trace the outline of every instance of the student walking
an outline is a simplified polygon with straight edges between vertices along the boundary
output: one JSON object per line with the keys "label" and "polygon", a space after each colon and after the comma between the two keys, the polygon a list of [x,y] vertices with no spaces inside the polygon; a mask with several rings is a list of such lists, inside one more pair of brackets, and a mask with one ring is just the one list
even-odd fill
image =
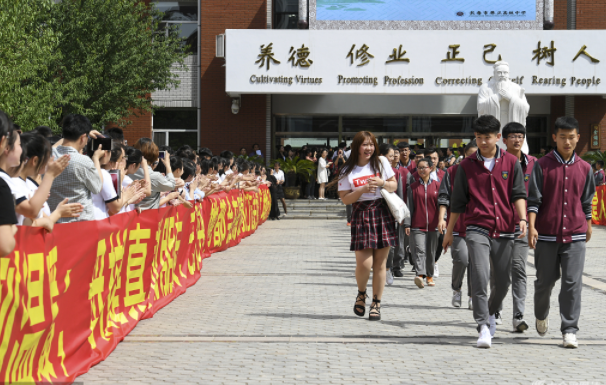
{"label": "student walking", "polygon": [[410,246],[416,270],[415,284],[420,288],[424,288],[424,277],[428,286],[435,286],[434,278],[434,263],[435,251],[438,239],[437,227],[438,223],[438,207],[437,202],[440,183],[429,176],[434,162],[429,158],[424,158],[417,163],[417,170],[419,177],[407,190],[407,200],[411,216],[403,221],[406,233],[410,238]]}
{"label": "student walking", "polygon": [[[515,210],[520,220],[521,238],[526,235],[526,221],[524,176],[518,158],[498,148],[497,143],[501,138],[499,121],[492,115],[483,115],[476,119],[473,124],[478,150],[474,156],[465,159],[461,162],[456,174],[451,200],[451,214],[443,244],[444,250],[453,245],[453,231],[461,213],[465,213],[466,233],[466,242],[472,267],[472,296],[474,317],[478,327],[479,337],[476,345],[480,348],[490,348],[492,338],[496,331],[495,315],[507,293],[510,284],[511,254],[514,242],[515,224]],[[487,298],[487,287],[490,279],[491,265],[494,270],[495,289]]]}
{"label": "student walking", "polygon": [[[451,282],[453,292],[452,301],[453,307],[461,308],[462,300],[462,286],[465,273],[467,270],[468,308],[473,310],[471,288],[471,270],[469,262],[468,250],[465,238],[466,234],[465,218],[465,214],[461,213],[453,231],[453,243],[451,253],[453,261],[453,268]],[[455,164],[448,169],[441,183],[438,198],[438,203],[440,207],[438,215],[438,231],[445,234],[447,226],[448,220],[451,215],[449,207],[452,194],[452,184],[456,177],[456,174],[459,164]],[[475,154],[477,150],[475,139],[465,147],[464,151],[465,157],[469,157]]]}
{"label": "student walking", "polygon": [[[526,266],[529,248],[527,237],[519,238],[521,234],[518,217],[516,219],[515,238],[512,251],[511,282],[513,302],[513,328],[515,332],[523,332],[528,329],[528,325],[524,319],[525,304],[527,283]],[[525,140],[526,130],[524,126],[515,122],[506,125],[502,131],[502,139],[507,148],[507,152],[517,157],[523,170],[525,188],[527,192],[531,172],[537,159],[529,154],[524,154],[521,150]],[[499,310],[495,315],[495,320],[496,324],[502,324],[501,316],[502,303]],[[491,279],[491,290],[494,290],[494,279]]]}
{"label": "student walking", "polygon": [[386,279],[386,262],[390,247],[395,246],[397,237],[393,218],[380,192],[381,187],[392,193],[397,189],[394,173],[389,163],[379,157],[377,140],[371,132],[361,131],[355,135],[351,147],[351,153],[338,178],[331,183],[338,183],[339,196],[345,205],[352,204],[353,210],[351,222],[351,251],[355,251],[356,257],[356,277],[358,292],[354,308],[354,313],[359,316],[365,316],[365,300],[367,296],[367,286],[371,268],[373,269],[373,298],[369,314],[369,320],[376,321],[381,320],[380,305]]}
{"label": "student walking", "polygon": [[578,342],[576,336],[581,308],[582,272],[584,268],[586,243],[590,241],[592,233],[592,201],[595,191],[595,183],[590,165],[581,159],[574,151],[580,138],[578,121],[571,117],[559,117],[555,123],[555,132],[552,136],[557,148],[543,157],[536,162],[530,178],[528,203],[529,225],[529,234],[528,239],[530,248],[535,249],[536,278],[535,283],[534,305],[537,332],[543,337],[547,334],[549,326],[548,320],[551,292],[557,280],[562,278],[559,300],[563,346],[567,348],[578,348]]}

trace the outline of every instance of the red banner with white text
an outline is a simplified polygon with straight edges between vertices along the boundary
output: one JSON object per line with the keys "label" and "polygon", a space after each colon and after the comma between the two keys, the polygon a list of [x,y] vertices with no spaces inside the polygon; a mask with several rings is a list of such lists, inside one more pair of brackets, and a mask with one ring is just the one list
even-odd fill
{"label": "red banner with white text", "polygon": [[606,186],[596,186],[596,192],[593,199],[592,206],[592,223],[598,225],[606,225]]}
{"label": "red banner with white text", "polygon": [[53,233],[49,234],[38,228],[20,227],[16,236],[17,246],[12,254],[0,260],[0,383],[11,383],[20,381],[43,382],[70,382],[109,355],[120,341],[134,328],[139,320],[149,318],[198,281],[203,259],[215,253],[237,245],[267,219],[271,204],[270,193],[264,185],[258,193],[235,191],[211,195],[190,209],[181,206],[115,215],[106,220],[55,225]]}

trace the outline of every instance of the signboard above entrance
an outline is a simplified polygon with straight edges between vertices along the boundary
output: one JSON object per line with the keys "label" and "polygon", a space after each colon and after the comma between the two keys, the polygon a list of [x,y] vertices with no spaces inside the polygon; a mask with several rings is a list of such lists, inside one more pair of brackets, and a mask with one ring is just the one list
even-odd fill
{"label": "signboard above entrance", "polygon": [[472,21],[525,20],[535,21],[536,16],[536,0],[468,0],[463,2],[447,0],[316,0],[316,20],[363,20],[374,21],[413,20],[433,21],[437,20],[446,21]]}
{"label": "signboard above entrance", "polygon": [[606,32],[588,30],[566,31],[414,31],[254,30],[227,30],[226,35],[226,92],[233,95],[246,94],[477,94],[481,85],[489,81],[493,74],[493,65],[498,60],[509,62],[511,79],[523,88],[526,94],[547,95],[606,95],[606,47],[603,43]]}

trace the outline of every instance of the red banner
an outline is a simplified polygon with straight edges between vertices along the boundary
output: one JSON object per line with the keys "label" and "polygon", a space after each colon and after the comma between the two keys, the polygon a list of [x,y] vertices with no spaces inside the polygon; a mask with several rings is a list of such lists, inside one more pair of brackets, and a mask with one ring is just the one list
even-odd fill
{"label": "red banner", "polygon": [[596,186],[596,192],[593,199],[592,206],[592,223],[598,225],[606,225],[606,186]]}
{"label": "red banner", "polygon": [[268,218],[271,202],[269,191],[262,185],[259,194],[234,191],[212,195],[190,210],[181,206],[116,215],[104,220],[56,225],[51,235],[38,228],[20,227],[16,236],[17,244],[14,253],[0,260],[0,382],[12,383],[19,381],[44,382],[71,381],[108,356],[116,346],[136,325],[139,320],[149,318],[198,281],[204,258],[238,244]]}

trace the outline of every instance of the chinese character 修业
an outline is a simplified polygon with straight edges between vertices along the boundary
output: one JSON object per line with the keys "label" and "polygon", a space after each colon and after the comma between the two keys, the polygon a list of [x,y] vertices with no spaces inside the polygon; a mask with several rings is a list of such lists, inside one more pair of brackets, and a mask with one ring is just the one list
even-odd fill
{"label": "chinese character \u4fee\u4e1a", "polygon": [[[370,62],[370,58],[375,58],[373,57],[375,56],[368,52],[369,48],[366,44],[363,44],[363,46],[355,52],[355,59],[360,59],[361,63],[356,66],[362,66],[367,64]],[[350,63],[353,64],[354,62],[354,55],[353,53],[355,48],[355,44],[353,44],[346,58],[350,58]]]}

